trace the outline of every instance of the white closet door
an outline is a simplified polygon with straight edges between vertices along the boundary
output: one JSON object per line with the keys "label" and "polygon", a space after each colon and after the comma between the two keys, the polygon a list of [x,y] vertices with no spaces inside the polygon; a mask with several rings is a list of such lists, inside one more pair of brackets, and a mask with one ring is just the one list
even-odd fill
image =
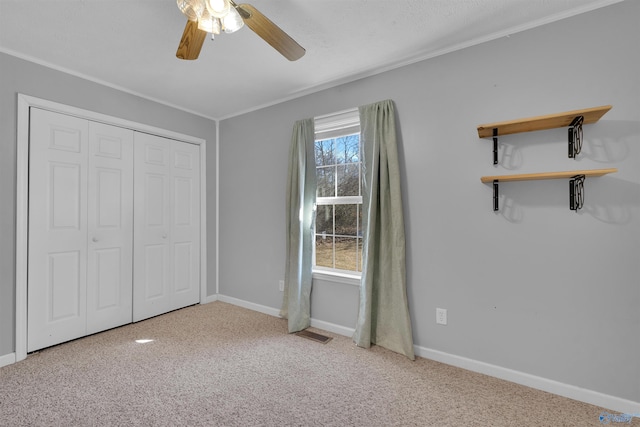
{"label": "white closet door", "polygon": [[86,334],[87,205],[87,186],[86,173],[88,161],[87,153],[88,121],[37,109],[31,108],[30,113],[29,218],[28,293],[28,351],[32,351],[82,336]]}
{"label": "white closet door", "polygon": [[173,193],[172,202],[172,236],[173,304],[173,309],[180,308],[200,302],[200,209],[200,148],[196,145],[172,141],[172,189]]}
{"label": "white closet door", "polygon": [[200,216],[199,147],[156,136],[136,132],[134,147],[135,152],[134,221],[134,280],[133,319],[137,321],[199,302],[200,240]]}
{"label": "white closet door", "polygon": [[89,128],[88,224],[87,335],[132,322],[133,250],[133,131],[90,121]]}

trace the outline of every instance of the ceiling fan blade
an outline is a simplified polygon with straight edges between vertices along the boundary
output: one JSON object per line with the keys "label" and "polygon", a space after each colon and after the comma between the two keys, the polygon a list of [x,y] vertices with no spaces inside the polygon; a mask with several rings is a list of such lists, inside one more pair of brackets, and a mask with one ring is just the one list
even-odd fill
{"label": "ceiling fan blade", "polygon": [[236,5],[232,2],[238,12],[243,19],[246,25],[253,31],[289,60],[294,61],[301,58],[306,53],[305,49],[301,46],[292,38],[253,6],[249,4],[244,4]]}
{"label": "ceiling fan blade", "polygon": [[197,59],[207,34],[206,32],[199,29],[197,21],[188,20],[186,25],[178,48],[176,54],[177,58],[185,60],[193,60]]}

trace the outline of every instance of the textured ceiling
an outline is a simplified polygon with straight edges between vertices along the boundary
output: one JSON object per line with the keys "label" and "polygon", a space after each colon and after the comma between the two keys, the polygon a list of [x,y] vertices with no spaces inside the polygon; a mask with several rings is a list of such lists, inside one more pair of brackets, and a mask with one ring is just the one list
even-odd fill
{"label": "textured ceiling", "polygon": [[246,27],[236,33],[217,36],[214,42],[206,39],[198,61],[183,61],[176,58],[175,54],[186,20],[176,6],[176,0],[0,0],[0,51],[24,58],[127,91],[210,118],[224,118],[392,68],[500,37],[620,1],[616,0],[272,0],[247,0],[306,48],[306,55],[296,62],[288,61]]}

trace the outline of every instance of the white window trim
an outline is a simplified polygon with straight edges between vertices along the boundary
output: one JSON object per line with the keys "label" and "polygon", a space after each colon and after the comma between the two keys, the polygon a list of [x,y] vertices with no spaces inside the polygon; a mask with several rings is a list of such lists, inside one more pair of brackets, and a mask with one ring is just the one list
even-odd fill
{"label": "white window trim", "polygon": [[341,136],[360,132],[359,109],[355,108],[326,115],[314,117],[315,140],[329,139]]}
{"label": "white window trim", "polygon": [[350,204],[362,204],[363,202],[362,196],[340,196],[338,197],[319,197],[315,200],[317,205],[329,205]]}
{"label": "white window trim", "polygon": [[319,280],[348,285],[360,287],[361,283],[361,274],[358,272],[349,272],[345,271],[324,269],[320,267],[314,267],[312,274],[312,280]]}

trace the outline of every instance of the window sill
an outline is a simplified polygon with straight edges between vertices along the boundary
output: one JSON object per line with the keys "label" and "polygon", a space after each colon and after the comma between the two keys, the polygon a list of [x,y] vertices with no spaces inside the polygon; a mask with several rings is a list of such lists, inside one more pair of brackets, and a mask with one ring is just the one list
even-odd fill
{"label": "window sill", "polygon": [[312,278],[315,279],[337,283],[360,287],[361,279],[360,274],[353,274],[322,270],[313,270],[312,274]]}

